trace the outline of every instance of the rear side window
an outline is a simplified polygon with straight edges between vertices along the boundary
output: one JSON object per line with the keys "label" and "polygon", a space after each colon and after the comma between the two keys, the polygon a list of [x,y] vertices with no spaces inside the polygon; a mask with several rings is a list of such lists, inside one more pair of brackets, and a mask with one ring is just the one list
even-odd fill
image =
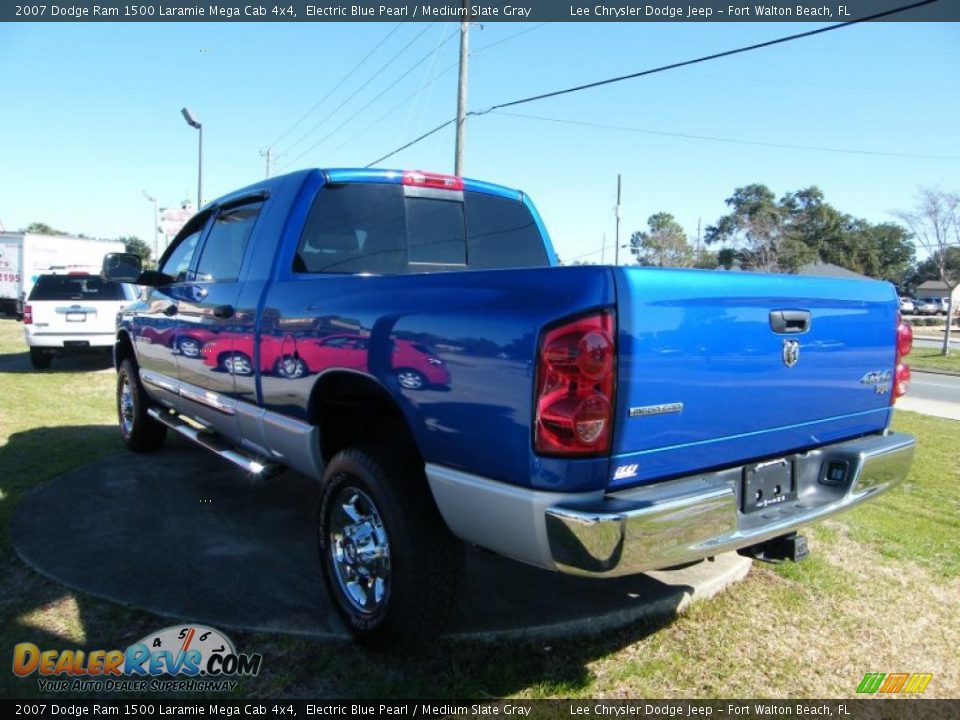
{"label": "rear side window", "polygon": [[126,300],[122,284],[106,281],[96,276],[41,275],[37,280],[27,301],[121,301]]}
{"label": "rear side window", "polygon": [[541,267],[549,265],[545,244],[530,212],[523,203],[481,193],[467,192],[465,196],[465,203],[468,239],[469,265],[471,269],[493,269],[527,267]]}
{"label": "rear side window", "polygon": [[241,266],[254,225],[263,203],[255,203],[226,209],[220,213],[210,231],[202,250],[196,272],[196,281],[234,281],[238,279]]}
{"label": "rear side window", "polygon": [[293,266],[295,272],[396,274],[453,270],[544,266],[549,264],[541,235],[528,209],[520,201],[473,192],[451,194],[450,198],[405,194],[403,185],[347,183],[326,186],[319,191],[307,218]]}
{"label": "rear side window", "polygon": [[406,272],[405,221],[403,192],[401,185],[381,184],[346,184],[326,186],[320,190],[310,210],[300,241],[294,267],[297,272],[320,273],[388,273],[393,274]]}

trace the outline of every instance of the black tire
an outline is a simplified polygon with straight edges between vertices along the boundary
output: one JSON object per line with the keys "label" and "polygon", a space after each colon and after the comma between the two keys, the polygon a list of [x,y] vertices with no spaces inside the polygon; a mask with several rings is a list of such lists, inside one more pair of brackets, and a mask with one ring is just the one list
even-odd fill
{"label": "black tire", "polygon": [[[324,579],[337,612],[358,641],[371,647],[410,646],[424,643],[437,636],[451,614],[463,575],[463,548],[444,523],[434,502],[419,462],[384,446],[348,448],[332,458],[325,472],[324,487],[318,515],[318,539]],[[386,572],[379,557],[366,564],[356,562],[361,571],[351,576],[361,580],[352,584],[362,593],[366,582],[366,597],[373,597],[369,608],[363,609],[347,588],[349,577],[353,571],[348,559],[358,560],[368,543],[351,545],[350,537],[364,539],[363,530],[377,527],[375,550],[381,554],[386,546]],[[381,600],[377,601],[376,584],[361,572],[373,566],[376,578],[385,575]],[[352,508],[364,522],[344,510],[355,497]],[[354,524],[344,527],[344,519],[352,519]]]}
{"label": "black tire", "polygon": [[[147,412],[150,406],[150,402],[140,382],[137,370],[129,358],[122,361],[118,370],[116,398],[117,402],[118,422],[122,438],[129,449],[135,452],[148,452],[157,450],[163,445],[167,430],[166,426],[150,417]],[[125,392],[130,393],[125,398]],[[129,400],[129,406],[124,407]]]}
{"label": "black tire", "polygon": [[51,366],[52,356],[51,354],[43,352],[40,348],[30,347],[30,360],[31,366],[35,369],[47,369]]}

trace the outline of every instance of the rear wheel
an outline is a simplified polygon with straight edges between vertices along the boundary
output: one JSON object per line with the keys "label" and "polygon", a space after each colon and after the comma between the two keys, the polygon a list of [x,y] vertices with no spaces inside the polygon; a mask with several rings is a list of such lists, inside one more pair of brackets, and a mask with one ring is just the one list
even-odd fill
{"label": "rear wheel", "polygon": [[243,353],[237,352],[231,352],[223,356],[220,361],[221,367],[227,372],[235,375],[248,376],[253,374],[252,363],[250,358]]}
{"label": "rear wheel", "polygon": [[141,384],[135,367],[130,359],[126,359],[121,362],[117,376],[117,403],[118,417],[121,434],[126,445],[134,452],[147,452],[159,449],[164,444],[167,427],[146,414],[151,404]]}
{"label": "rear wheel", "polygon": [[305,363],[300,357],[288,355],[285,355],[277,359],[274,369],[276,375],[290,379],[300,378],[309,372]]}
{"label": "rear wheel", "polygon": [[31,366],[36,369],[48,369],[51,364],[52,358],[51,354],[45,352],[39,348],[31,347],[30,350],[30,358]]}
{"label": "rear wheel", "polygon": [[463,546],[449,531],[439,514],[418,463],[387,447],[351,448],[338,453],[328,465],[318,519],[318,539],[325,581],[339,615],[360,643],[375,646],[422,643],[435,637],[450,615],[463,572]]}

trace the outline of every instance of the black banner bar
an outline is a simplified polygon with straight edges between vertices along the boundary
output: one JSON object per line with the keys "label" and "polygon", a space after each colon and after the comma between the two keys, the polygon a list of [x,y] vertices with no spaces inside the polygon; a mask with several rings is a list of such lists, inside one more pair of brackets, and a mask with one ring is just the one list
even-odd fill
{"label": "black banner bar", "polygon": [[166,717],[177,716],[283,718],[324,718],[337,717],[472,718],[479,717],[547,719],[560,718],[601,718],[651,720],[751,718],[796,718],[844,720],[956,720],[960,715],[960,700],[926,700],[918,698],[891,698],[839,700],[721,700],[705,701],[669,700],[552,700],[482,701],[421,700],[411,701],[372,700],[242,700],[238,699],[152,700],[78,699],[0,700],[0,716],[8,718],[57,718],[113,716]]}
{"label": "black banner bar", "polygon": [[[470,19],[480,22],[820,22],[831,23],[860,20],[889,10],[909,8],[879,19],[886,22],[960,21],[960,3],[956,0],[722,0],[608,0],[470,0]],[[226,0],[68,0],[27,2],[4,2],[0,8],[0,21],[9,22],[405,22],[461,21],[465,14],[463,3],[456,0],[280,0],[251,3]]]}

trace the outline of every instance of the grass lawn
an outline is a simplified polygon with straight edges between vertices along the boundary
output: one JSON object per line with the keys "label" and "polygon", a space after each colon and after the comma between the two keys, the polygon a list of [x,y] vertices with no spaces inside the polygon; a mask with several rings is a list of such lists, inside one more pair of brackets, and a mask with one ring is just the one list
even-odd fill
{"label": "grass lawn", "polygon": [[[926,697],[959,697],[960,588],[960,423],[899,411],[894,426],[919,438],[919,455],[907,483],[871,504],[810,529],[811,556],[799,565],[755,565],[749,577],[712,600],[696,603],[681,615],[591,636],[547,641],[535,639],[494,643],[437,640],[413,661],[386,654],[373,654],[352,645],[270,634],[228,632],[242,651],[263,653],[261,676],[241,683],[243,696],[412,698],[571,697],[852,697],[864,672],[933,672]],[[16,557],[9,538],[10,519],[23,493],[43,482],[104,455],[123,451],[115,426],[112,372],[104,359],[55,360],[51,372],[30,372],[18,322],[0,319],[0,587],[0,652],[9,664],[14,644],[30,640],[45,648],[115,649],[169,624],[170,620],[73,592],[33,572]],[[0,670],[0,697],[38,696],[35,680],[22,680]]]}
{"label": "grass lawn", "polygon": [[914,347],[906,359],[907,364],[913,369],[920,370],[945,370],[960,373],[960,347],[952,347],[949,355],[943,357],[939,348],[928,348]]}

